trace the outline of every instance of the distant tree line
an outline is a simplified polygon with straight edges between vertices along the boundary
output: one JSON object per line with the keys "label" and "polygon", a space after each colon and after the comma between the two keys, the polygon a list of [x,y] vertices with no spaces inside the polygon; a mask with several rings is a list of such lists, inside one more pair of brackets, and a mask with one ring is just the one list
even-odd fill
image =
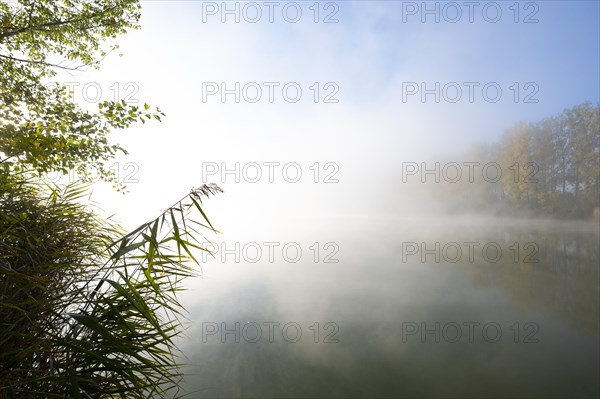
{"label": "distant tree line", "polygon": [[541,216],[550,216],[562,218],[590,218],[594,209],[600,206],[600,105],[586,102],[535,123],[520,123],[507,130],[498,142],[490,145],[477,145],[465,156],[466,162],[477,163],[480,173],[473,173],[472,182],[465,176],[454,183],[454,175],[435,185],[434,193],[443,199],[448,208],[455,211],[474,210],[496,211],[502,214]]}

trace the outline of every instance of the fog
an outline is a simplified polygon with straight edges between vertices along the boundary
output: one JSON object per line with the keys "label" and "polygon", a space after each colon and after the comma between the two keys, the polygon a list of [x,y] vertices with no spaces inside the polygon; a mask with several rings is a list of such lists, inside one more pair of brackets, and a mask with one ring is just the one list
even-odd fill
{"label": "fog", "polygon": [[[198,185],[214,182],[226,191],[205,201],[204,210],[221,234],[207,234],[205,245],[215,257],[202,257],[201,278],[188,281],[181,298],[188,310],[189,328],[179,344],[187,360],[185,383],[192,397],[440,397],[585,397],[599,395],[599,225],[592,215],[597,203],[599,44],[598,2],[575,1],[478,3],[474,11],[458,3],[461,19],[443,2],[342,1],[317,4],[319,16],[308,2],[296,3],[303,16],[292,24],[276,12],[272,23],[263,4],[261,21],[247,22],[255,14],[223,14],[223,6],[242,13],[247,2],[143,2],[142,27],[122,40],[123,58],[109,56],[102,70],[61,79],[77,83],[76,96],[92,81],[107,95],[120,94],[161,108],[167,115],[162,123],[149,123],[112,136],[131,152],[115,165],[130,190],[125,196],[99,184],[94,198],[133,229]],[[567,157],[543,146],[544,137],[560,137],[562,131],[590,140],[575,149],[575,138],[562,147],[580,151],[589,164],[573,166],[543,163]],[[281,333],[287,322],[302,327],[301,339]],[[562,112],[588,102],[590,106],[571,118]],[[564,126],[554,129],[549,120],[564,115]],[[329,16],[338,22],[322,23]]]}

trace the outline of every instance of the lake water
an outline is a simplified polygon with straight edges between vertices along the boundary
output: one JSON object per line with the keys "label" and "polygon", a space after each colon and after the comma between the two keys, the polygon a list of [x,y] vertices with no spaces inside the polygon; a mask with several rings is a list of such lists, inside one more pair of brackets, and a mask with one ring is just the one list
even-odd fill
{"label": "lake water", "polygon": [[[597,222],[574,223],[517,220],[433,219],[428,220],[336,220],[298,240],[297,234],[276,244],[263,245],[270,237],[241,242],[237,252],[232,237],[221,236],[229,253],[206,261],[205,278],[195,282],[185,297],[192,323],[181,346],[188,359],[185,385],[191,397],[537,397],[596,397],[600,394],[599,297],[599,238]],[[297,228],[308,233],[310,222]],[[269,260],[269,245],[274,249]],[[300,247],[302,256],[294,253]]]}

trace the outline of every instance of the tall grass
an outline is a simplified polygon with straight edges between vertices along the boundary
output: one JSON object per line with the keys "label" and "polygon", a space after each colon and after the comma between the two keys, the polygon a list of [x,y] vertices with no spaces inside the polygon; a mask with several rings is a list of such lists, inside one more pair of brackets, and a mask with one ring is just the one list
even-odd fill
{"label": "tall grass", "polygon": [[177,397],[182,376],[180,369],[180,353],[173,342],[183,329],[183,308],[177,297],[185,278],[196,275],[200,268],[194,252],[207,250],[200,246],[202,232],[217,232],[202,209],[202,198],[222,192],[216,185],[205,185],[192,191],[154,218],[126,235],[116,223],[100,217],[97,211],[89,206],[87,188],[79,182],[62,187],[43,186],[26,178],[2,176],[0,183],[0,398],[120,398]]}

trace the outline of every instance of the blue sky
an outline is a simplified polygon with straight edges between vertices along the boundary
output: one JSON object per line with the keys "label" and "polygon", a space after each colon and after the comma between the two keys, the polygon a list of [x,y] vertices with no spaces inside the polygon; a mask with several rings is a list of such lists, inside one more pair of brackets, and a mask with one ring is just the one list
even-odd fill
{"label": "blue sky", "polygon": [[[516,104],[504,101],[492,106],[493,112],[503,119],[482,135],[495,137],[504,128],[520,120],[535,120],[586,100],[599,101],[599,9],[596,1],[537,1],[538,10],[527,6],[528,2],[520,2],[520,19],[533,12],[539,23],[513,23],[514,11],[508,8],[515,2],[499,2],[503,15],[498,23],[487,23],[475,8],[473,23],[469,23],[465,14],[458,23],[436,22],[429,15],[425,24],[420,21],[420,14],[407,16],[407,22],[403,22],[402,9],[410,2],[382,1],[339,1],[339,11],[334,15],[340,22],[332,24],[315,24],[312,20],[311,2],[301,2],[304,17],[296,24],[286,23],[275,11],[275,23],[266,23],[264,14],[260,22],[253,24],[242,21],[235,25],[229,15],[227,24],[220,23],[220,14],[207,16],[208,23],[201,23],[202,2],[144,2],[144,29],[154,30],[157,15],[164,23],[161,33],[165,39],[180,41],[189,53],[177,60],[178,69],[197,65],[200,71],[208,64],[218,64],[220,60],[235,62],[239,69],[230,64],[220,69],[221,73],[204,75],[208,79],[215,76],[234,81],[245,75],[250,79],[282,79],[313,81],[324,80],[339,81],[344,103],[349,106],[376,107],[391,103],[399,89],[396,85],[402,81],[454,82],[473,81],[483,82],[498,81],[506,92],[513,82],[536,82],[539,86],[539,105]],[[465,117],[487,111],[486,102],[476,103],[467,108]],[[199,49],[197,39],[207,44]],[[433,7],[436,2],[428,2],[428,7]],[[448,2],[438,2],[441,8]],[[504,93],[503,101],[510,96]]]}
{"label": "blue sky", "polygon": [[[401,162],[427,160],[437,156],[459,154],[475,142],[494,142],[505,130],[520,121],[535,121],[585,101],[599,102],[599,2],[595,1],[559,1],[519,2],[519,23],[513,22],[512,2],[497,2],[503,13],[499,23],[486,22],[479,10],[490,1],[480,3],[470,24],[465,13],[458,23],[428,20],[422,24],[419,14],[402,16],[408,2],[378,1],[339,1],[325,10],[326,2],[320,2],[320,20],[337,5],[337,23],[314,23],[313,2],[298,2],[303,12],[300,22],[288,23],[276,11],[274,23],[267,22],[266,15],[257,23],[221,21],[219,14],[202,16],[206,1],[143,1],[142,28],[118,39],[125,57],[109,56],[102,69],[64,80],[99,83],[106,95],[110,85],[134,82],[139,89],[135,98],[159,106],[168,114],[163,123],[144,125],[114,136],[132,153],[128,160],[139,165],[140,184],[130,185],[131,192],[126,198],[107,201],[118,211],[137,199],[144,204],[126,217],[137,221],[169,202],[173,192],[186,192],[191,185],[199,185],[202,162],[298,162],[304,165],[333,162],[340,166],[341,183],[327,188],[315,184],[285,185],[224,184],[232,193],[226,209],[243,208],[242,199],[257,198],[250,205],[282,215],[300,205],[315,212],[361,212],[371,205],[367,194],[356,194],[356,187],[366,183],[389,185]],[[251,82],[297,83],[304,92],[298,103],[283,102],[280,90],[273,104],[263,98],[258,103],[219,101],[219,95],[202,102],[203,83],[245,84]],[[474,102],[468,102],[466,91],[457,103],[442,101],[435,103],[430,95],[423,104],[418,94],[403,101],[403,88],[408,82],[434,84],[458,83],[477,82]],[[481,86],[494,81],[503,90],[501,99],[493,104],[482,99]],[[317,81],[321,100],[330,92],[324,84],[335,83],[337,103],[313,102],[311,87]],[[522,103],[529,82],[536,85],[535,103]],[[510,86],[518,81],[520,101],[515,104]],[[539,23],[521,23],[524,16],[534,11]],[[239,211],[231,219],[246,217]],[[280,8],[291,2],[279,2]],[[439,2],[440,9],[449,2]]]}

